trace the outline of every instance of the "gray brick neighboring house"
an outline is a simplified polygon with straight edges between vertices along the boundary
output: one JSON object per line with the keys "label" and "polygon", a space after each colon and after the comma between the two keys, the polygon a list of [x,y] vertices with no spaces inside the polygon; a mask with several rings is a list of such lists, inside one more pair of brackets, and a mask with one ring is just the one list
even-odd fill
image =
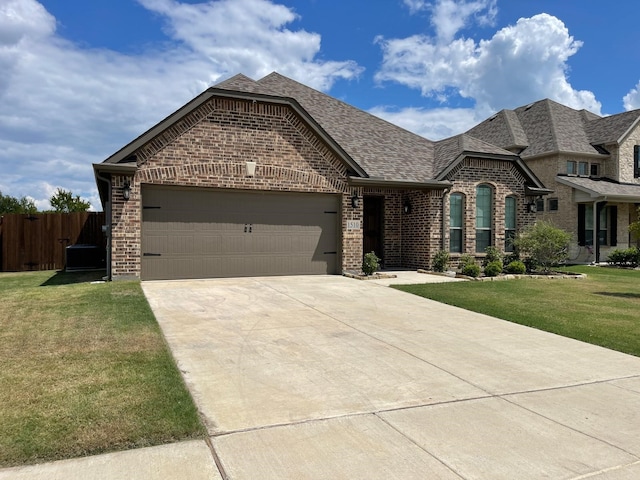
{"label": "gray brick neighboring house", "polygon": [[629,224],[637,219],[637,208],[640,204],[640,109],[606,117],[601,117],[585,110],[578,111],[547,99],[511,110],[503,110],[468,131],[468,135],[501,147],[519,155],[536,175],[553,193],[537,200],[536,219],[544,219],[572,233],[575,239],[570,254],[571,260],[582,263],[605,260],[610,251],[617,248],[626,248],[637,243],[637,239],[631,238],[628,229]]}
{"label": "gray brick neighboring house", "polygon": [[488,244],[507,250],[512,234],[537,218],[530,205],[550,192],[516,153],[465,134],[435,143],[274,72],[256,82],[240,74],[210,88],[101,163],[94,166],[99,192],[108,220],[108,273],[111,279],[166,279],[299,274],[335,274],[360,270],[364,252],[375,251],[387,268],[429,268],[438,249],[451,249],[455,256],[465,252],[481,255]]}

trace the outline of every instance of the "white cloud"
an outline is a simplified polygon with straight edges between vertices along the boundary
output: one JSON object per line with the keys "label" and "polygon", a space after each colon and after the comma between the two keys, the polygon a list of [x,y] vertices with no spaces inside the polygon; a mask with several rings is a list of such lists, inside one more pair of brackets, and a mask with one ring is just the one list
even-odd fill
{"label": "white cloud", "polygon": [[437,34],[438,39],[443,42],[449,42],[461,30],[469,25],[471,20],[480,25],[493,25],[497,12],[497,0],[437,0],[433,2],[425,0],[403,0],[403,3],[408,7],[411,14],[427,11],[431,11],[431,23]]}
{"label": "white cloud", "polygon": [[585,108],[599,114],[601,106],[592,92],[575,90],[569,82],[567,60],[578,51],[582,44],[572,38],[563,22],[549,14],[540,14],[530,18],[521,18],[516,24],[499,30],[491,39],[478,42],[462,37],[447,43],[421,34],[402,39],[377,39],[384,55],[382,67],[376,74],[377,81],[391,81],[420,89],[423,95],[444,98],[444,92],[448,89],[466,98],[474,99],[477,105],[484,110],[495,110],[514,107],[544,98],[550,98],[575,108]]}
{"label": "white cloud", "polygon": [[632,89],[623,97],[624,107],[627,111],[636,109],[640,109],[640,80],[636,86]]}
{"label": "white cloud", "polygon": [[56,34],[56,19],[35,0],[0,0],[0,171],[0,191],[5,195],[33,197],[39,205],[45,205],[52,192],[61,187],[92,201],[94,207],[100,208],[91,164],[101,161],[219,79],[240,72],[256,79],[275,70],[316,88],[327,89],[339,78],[355,78],[362,69],[353,61],[327,61],[318,59],[321,38],[318,34],[285,28],[297,18],[292,10],[267,0],[220,0],[197,4],[183,4],[173,0],[140,0],[141,5],[164,19],[169,41],[149,47],[143,54],[128,55],[110,50],[85,47],[69,41]]}
{"label": "white cloud", "polygon": [[414,14],[421,11],[426,9],[429,5],[429,4],[430,3],[425,0],[403,0],[403,3],[408,7],[411,14]]}
{"label": "white cloud", "polygon": [[417,108],[406,108],[398,110],[390,107],[379,106],[369,110],[370,113],[424,137],[435,141],[455,135],[468,130],[480,122],[487,118],[488,114],[477,109],[467,108],[435,108],[431,109]]}
{"label": "white cloud", "polygon": [[431,22],[435,29],[439,40],[445,42],[450,42],[458,32],[468,25],[472,17],[479,25],[492,25],[495,19],[497,13],[496,0],[477,0],[473,1],[465,0],[438,0],[433,7],[433,13],[431,18]]}

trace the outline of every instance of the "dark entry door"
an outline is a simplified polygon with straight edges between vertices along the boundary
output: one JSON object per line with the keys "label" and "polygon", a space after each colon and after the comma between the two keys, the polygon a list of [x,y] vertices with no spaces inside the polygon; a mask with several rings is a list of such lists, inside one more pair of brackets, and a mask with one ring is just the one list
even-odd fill
{"label": "dark entry door", "polygon": [[363,253],[365,254],[374,251],[376,255],[382,259],[384,258],[383,243],[383,227],[384,197],[378,196],[365,196],[363,200],[364,219],[363,224]]}

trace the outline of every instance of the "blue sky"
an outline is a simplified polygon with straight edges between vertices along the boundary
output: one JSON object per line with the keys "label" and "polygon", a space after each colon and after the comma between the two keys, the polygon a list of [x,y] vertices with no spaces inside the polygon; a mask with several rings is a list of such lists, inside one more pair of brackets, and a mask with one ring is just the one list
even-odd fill
{"label": "blue sky", "polygon": [[283,0],[0,0],[0,192],[6,195],[32,197],[40,208],[48,208],[48,199],[60,186],[91,201],[95,209],[100,209],[91,165],[104,159],[212,84],[240,72],[256,80],[274,70],[434,140],[461,133],[496,112],[546,98],[604,115],[640,108],[640,30],[636,26],[640,13],[640,2],[629,0],[607,2],[593,0]]}

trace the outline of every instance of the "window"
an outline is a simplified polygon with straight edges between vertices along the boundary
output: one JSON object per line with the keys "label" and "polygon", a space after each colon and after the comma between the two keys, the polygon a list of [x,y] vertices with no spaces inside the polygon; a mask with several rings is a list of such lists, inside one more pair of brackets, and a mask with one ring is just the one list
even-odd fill
{"label": "window", "polygon": [[463,213],[464,209],[463,202],[464,202],[463,195],[459,193],[450,194],[450,241],[449,251],[455,253],[462,253],[463,235]]}
{"label": "window", "polygon": [[557,211],[558,209],[558,199],[556,198],[550,198],[548,201],[548,209],[550,212],[553,211]]}
{"label": "window", "polygon": [[577,173],[577,166],[575,161],[567,161],[567,174],[572,175],[578,174]]}
{"label": "window", "polygon": [[536,212],[544,212],[544,199],[540,198],[536,200]]}
{"label": "window", "polygon": [[600,175],[599,170],[600,165],[598,164],[591,164],[590,167],[590,175],[596,177]]}
{"label": "window", "polygon": [[640,177],[640,145],[635,145],[634,148],[634,178],[636,178]]}
{"label": "window", "polygon": [[578,175],[584,176],[588,175],[588,168],[589,164],[586,162],[579,162],[578,165]]}
{"label": "window", "polygon": [[476,189],[476,252],[484,253],[487,247],[491,245],[492,232],[491,228],[492,222],[492,190],[490,186],[486,185],[479,185]]}
{"label": "window", "polygon": [[516,232],[516,198],[510,196],[505,198],[505,252],[513,252],[514,250],[513,242],[515,238]]}

